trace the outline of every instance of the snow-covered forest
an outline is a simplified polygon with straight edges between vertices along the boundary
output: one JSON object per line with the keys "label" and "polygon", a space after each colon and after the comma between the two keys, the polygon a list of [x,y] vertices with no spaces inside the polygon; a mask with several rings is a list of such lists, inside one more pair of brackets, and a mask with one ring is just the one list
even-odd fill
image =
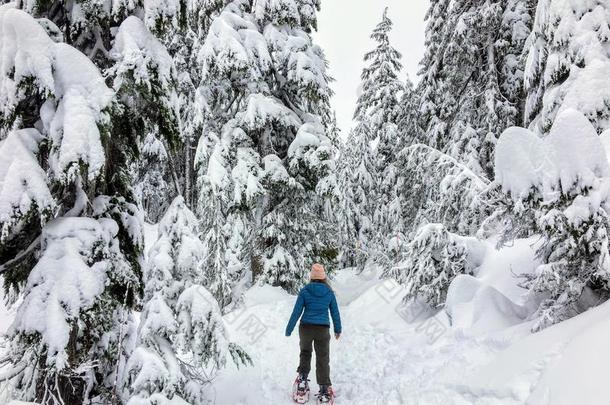
{"label": "snow-covered forest", "polygon": [[0,404],[269,405],[291,404],[290,389],[298,358],[298,337],[283,337],[297,293],[308,283],[312,263],[326,267],[343,315],[343,337],[331,344],[331,365],[337,404],[599,405],[610,402],[603,369],[610,361],[610,254],[610,0],[430,0],[425,19],[425,51],[416,77],[407,77],[396,41],[392,8],[382,8],[370,37],[374,46],[363,55],[361,83],[349,83],[357,97],[352,129],[339,128],[333,103],[334,81],[324,49],[314,40],[323,0],[0,0],[0,276],[3,286],[0,313]]}

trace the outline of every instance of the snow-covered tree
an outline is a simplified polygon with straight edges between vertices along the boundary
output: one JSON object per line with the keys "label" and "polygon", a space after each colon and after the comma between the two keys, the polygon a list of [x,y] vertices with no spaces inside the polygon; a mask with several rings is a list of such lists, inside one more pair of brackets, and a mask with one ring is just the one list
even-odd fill
{"label": "snow-covered tree", "polygon": [[362,73],[361,93],[358,99],[354,117],[356,121],[366,120],[372,139],[377,140],[374,158],[374,171],[375,185],[370,191],[368,198],[376,200],[374,216],[374,229],[375,237],[380,240],[375,243],[383,243],[384,239],[391,230],[391,226],[388,222],[388,214],[387,209],[393,198],[393,194],[397,172],[396,161],[398,137],[399,133],[397,123],[398,108],[403,89],[403,84],[399,79],[399,75],[402,68],[401,59],[402,55],[391,45],[389,36],[394,25],[388,15],[388,7],[383,12],[382,20],[373,31],[371,38],[377,43],[376,47],[365,55],[364,59],[367,64]]}
{"label": "snow-covered tree", "polygon": [[[197,140],[204,130],[208,111],[207,96],[200,88],[201,72],[197,55],[207,34],[211,21],[224,4],[222,0],[155,1],[124,1],[102,2],[93,0],[48,2],[40,0],[21,0],[17,5],[39,19],[51,34],[84,52],[111,80],[123,103],[114,125],[123,127],[122,135],[133,143],[132,148],[111,152],[119,157],[121,153],[141,157],[127,156],[133,163],[128,174],[137,188],[149,220],[156,221],[173,198],[179,194],[184,195],[190,206],[194,203],[196,192],[194,181],[194,151]],[[149,179],[160,185],[158,192],[146,194]],[[164,145],[165,153],[150,155],[151,150],[159,151],[157,140]],[[154,145],[145,142],[150,139]]]}
{"label": "snow-covered tree", "polygon": [[496,177],[505,192],[518,204],[524,201],[535,209],[536,231],[541,236],[541,245],[536,252],[542,263],[531,276],[526,277],[524,285],[544,298],[539,310],[535,331],[573,316],[592,305],[591,297],[597,297],[598,302],[608,298],[610,275],[610,262],[608,242],[610,198],[609,191],[610,167],[602,145],[594,128],[583,114],[574,110],[568,109],[559,113],[547,137],[543,139],[525,129],[510,129],[503,134],[500,140],[496,157]]}
{"label": "snow-covered tree", "polygon": [[176,87],[182,145],[175,153],[175,158],[171,161],[178,178],[180,192],[184,197],[188,207],[195,207],[199,190],[196,183],[196,155],[195,151],[199,138],[215,125],[209,121],[210,107],[208,103],[209,96],[202,85],[201,65],[198,56],[206,38],[211,24],[214,18],[223,8],[225,1],[221,0],[193,0],[177,3],[176,7],[168,28],[164,29],[157,29],[151,28],[159,37],[171,56],[176,72]]}
{"label": "snow-covered tree", "polygon": [[44,25],[49,32],[57,33],[54,37],[76,48],[89,57],[94,64],[103,70],[110,67],[113,63],[109,52],[112,47],[113,35],[112,31],[126,18],[143,5],[140,1],[120,1],[110,2],[105,4],[95,0],[86,0],[75,2],[62,0],[53,2],[42,0],[20,0],[15,3],[17,7],[37,18],[44,19]]}
{"label": "snow-covered tree", "polygon": [[[207,232],[202,236],[204,237],[205,257],[202,263],[202,273],[204,274],[206,287],[210,290],[218,301],[222,308],[226,307],[233,299],[231,285],[239,281],[240,275],[238,270],[236,274],[229,269],[231,257],[228,245],[229,239],[234,232],[236,236],[240,235],[240,228],[228,229],[226,225],[227,218],[224,208],[225,206],[219,199],[211,198],[206,199],[211,205],[205,207],[206,215],[203,220],[203,228]],[[236,225],[238,221],[231,221],[231,223]]]}
{"label": "snow-covered tree", "polygon": [[396,150],[395,155],[399,154],[401,150],[416,143],[419,143],[422,138],[423,129],[421,127],[420,99],[421,95],[419,91],[420,87],[416,89],[408,76],[403,86],[403,92],[397,110],[396,125],[397,123],[399,134],[398,139],[394,147]]}
{"label": "snow-covered tree", "polygon": [[252,1],[236,0],[228,3],[211,25],[209,34],[199,55],[203,68],[203,92],[209,95],[211,125],[205,139],[205,164],[199,166],[199,183],[209,184],[208,197],[221,200],[227,217],[240,221],[252,238],[240,238],[241,246],[231,246],[242,259],[242,274],[250,270],[254,276],[294,291],[303,283],[308,263],[321,256],[330,247],[321,241],[331,239],[324,234],[329,227],[321,213],[324,199],[330,197],[334,151],[333,140],[328,137],[326,129],[331,120],[329,104],[330,91],[323,52],[313,43],[309,33],[315,28],[315,13],[319,5],[317,1]]}
{"label": "snow-covered tree", "polygon": [[[387,219],[385,254],[381,256],[382,261],[394,261],[402,255],[406,241],[419,233],[421,226],[430,223],[440,223],[450,232],[469,235],[474,235],[482,224],[490,228],[506,217],[496,213],[496,222],[487,219],[492,212],[491,197],[504,202],[502,195],[488,180],[493,178],[493,156],[497,136],[506,128],[522,121],[524,95],[522,81],[525,59],[522,52],[532,24],[532,4],[526,0],[501,0],[480,2],[469,0],[433,0],[427,13],[426,50],[420,66],[421,81],[414,92],[405,92],[399,111],[401,150],[394,171],[396,175],[394,190],[383,194],[390,197]],[[387,173],[384,179],[392,177]]]}
{"label": "snow-covered tree", "polygon": [[[388,222],[388,209],[395,187],[396,171],[396,148],[399,132],[396,124],[399,111],[398,107],[403,90],[403,85],[398,77],[402,68],[401,55],[390,43],[389,35],[393,27],[387,8],[383,12],[382,20],[374,29],[371,37],[376,43],[376,47],[365,55],[364,60],[366,65],[361,76],[360,94],[357,102],[354,118],[357,124],[347,140],[340,158],[339,188],[342,194],[340,205],[342,209],[339,220],[341,232],[342,258],[345,264],[362,268],[367,260],[375,258],[378,250],[375,246],[383,243],[392,226]],[[373,142],[377,148],[372,149]]]}
{"label": "snow-covered tree", "polygon": [[[133,154],[140,154],[141,159],[132,159],[132,169],[135,173],[134,183],[149,221],[156,222],[163,213],[163,210],[176,194],[180,192],[174,161],[172,154],[178,147],[179,116],[176,89],[176,72],[171,58],[163,44],[153,35],[138,17],[130,16],[124,20],[118,28],[110,54],[115,64],[106,71],[113,79],[113,86],[124,107],[120,117],[115,118],[115,125],[125,127],[125,134],[141,140],[134,145]],[[116,150],[117,155],[125,152]]]}
{"label": "snow-covered tree", "polygon": [[364,60],[367,65],[363,70],[361,77],[362,81],[360,94],[358,98],[354,117],[356,121],[363,117],[367,117],[372,121],[373,131],[377,133],[385,123],[395,122],[397,107],[403,87],[398,77],[402,68],[400,60],[402,56],[390,43],[389,36],[394,25],[388,14],[388,7],[383,12],[382,20],[372,32],[371,37],[376,43],[376,48],[365,54]]}
{"label": "snow-covered tree", "polygon": [[481,237],[486,238],[498,236],[498,246],[502,246],[513,241],[518,238],[525,238],[539,233],[538,220],[540,207],[543,201],[543,191],[542,184],[526,181],[523,187],[517,187],[507,186],[504,170],[514,165],[510,172],[522,169],[526,172],[534,172],[545,158],[541,139],[534,135],[529,131],[519,127],[512,127],[504,131],[497,144],[495,160],[495,181],[491,182],[479,196],[481,202],[479,206],[482,210],[479,214],[484,214],[487,208],[487,215],[478,232]]}
{"label": "snow-covered tree", "polygon": [[404,149],[401,153],[400,160],[401,171],[398,185],[400,195],[407,196],[397,201],[402,205],[394,211],[402,213],[402,217],[396,218],[398,231],[408,237],[420,226],[427,223],[441,223],[451,232],[470,235],[475,233],[486,215],[479,210],[479,194],[486,189],[488,182],[451,157],[425,145],[417,144]]}
{"label": "snow-covered tree", "polygon": [[525,124],[539,134],[547,134],[551,128],[558,113],[563,110],[572,108],[582,112],[594,125],[599,133],[610,127],[610,93],[604,84],[610,67],[608,44],[610,40],[610,7],[606,2],[597,0],[584,0],[576,2],[565,0],[540,0],[537,5],[535,21],[529,44],[525,81],[527,96]]}
{"label": "snow-covered tree", "polygon": [[393,278],[400,283],[405,285],[407,289],[406,302],[420,297],[435,308],[444,304],[448,289],[451,282],[458,274],[466,274],[472,270],[467,262],[468,251],[466,243],[458,236],[451,233],[441,224],[428,224],[418,229],[417,234],[406,246],[403,254],[400,258],[398,264],[387,271],[384,276]]}
{"label": "snow-covered tree", "polygon": [[480,2],[469,0],[459,0],[452,2],[433,2],[429,14],[429,31],[434,28],[441,32],[429,32],[428,36],[435,41],[427,52],[422,63],[422,72],[425,76],[421,85],[423,124],[425,131],[424,143],[446,152],[476,172],[491,178],[493,174],[493,152],[497,137],[503,129],[521,122],[523,93],[520,84],[520,78],[525,62],[521,55],[524,43],[529,34],[531,23],[529,2],[525,0],[503,0]]}
{"label": "snow-covered tree", "polygon": [[207,385],[217,370],[224,367],[229,353],[240,362],[250,361],[248,357],[240,348],[229,342],[218,303],[212,294],[204,287],[205,275],[200,268],[206,253],[205,246],[199,237],[199,224],[197,218],[186,206],[183,197],[177,197],[171,205],[159,224],[159,237],[149,253],[148,264],[144,275],[146,286],[144,307],[138,331],[137,346],[127,363],[124,383],[125,395],[128,404],[172,404],[180,401],[191,404],[207,404],[206,391]]}
{"label": "snow-covered tree", "polygon": [[371,145],[373,133],[368,123],[368,119],[363,117],[348,137],[339,158],[339,166],[340,170],[338,187],[341,192],[341,196],[339,201],[340,213],[338,220],[341,237],[341,244],[342,260],[345,265],[354,266],[362,269],[368,260],[374,258],[376,254],[374,244],[376,235],[374,222],[376,183],[374,153]]}
{"label": "snow-covered tree", "polygon": [[443,110],[441,105],[443,98],[451,95],[443,95],[443,53],[447,45],[447,32],[449,25],[447,21],[450,0],[431,0],[426,16],[425,47],[424,57],[420,63],[419,75],[422,77],[417,91],[421,94],[419,111],[421,112],[421,124],[424,131],[420,139],[415,138],[420,142],[424,142],[435,148],[439,147],[441,141],[445,136],[447,126],[446,119],[447,111]]}
{"label": "snow-covered tree", "polygon": [[141,287],[139,257],[143,244],[141,215],[133,200],[129,180],[123,175],[128,169],[125,160],[117,159],[112,150],[132,147],[113,124],[119,108],[114,92],[106,86],[103,76],[87,56],[66,43],[55,43],[36,20],[13,4],[0,6],[0,42],[13,45],[0,51],[0,120],[4,139],[1,144],[0,183],[0,258],[6,291],[13,301],[20,297],[16,318],[8,333],[10,344],[4,361],[11,364],[4,384],[18,398],[52,404],[81,403],[93,400],[105,402],[118,395],[116,383],[129,349],[129,331],[133,322],[130,312],[138,303]]}

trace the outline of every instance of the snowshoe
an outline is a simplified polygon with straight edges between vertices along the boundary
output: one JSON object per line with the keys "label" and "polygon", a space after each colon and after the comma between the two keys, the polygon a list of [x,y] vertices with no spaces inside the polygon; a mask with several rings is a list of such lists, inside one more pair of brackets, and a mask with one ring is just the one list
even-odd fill
{"label": "snowshoe", "polygon": [[335,401],[335,396],[332,386],[327,386],[329,387],[322,387],[321,386],[320,391],[317,395],[317,404],[320,405],[334,405]]}
{"label": "snowshoe", "polygon": [[293,394],[292,396],[294,401],[299,404],[304,404],[308,402],[310,397],[310,390],[308,382],[309,380],[304,376],[298,375],[293,385]]}

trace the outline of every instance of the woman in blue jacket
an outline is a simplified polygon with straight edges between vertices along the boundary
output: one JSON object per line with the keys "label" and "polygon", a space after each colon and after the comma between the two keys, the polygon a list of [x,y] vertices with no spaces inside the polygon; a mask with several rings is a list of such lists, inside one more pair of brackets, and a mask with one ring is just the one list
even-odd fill
{"label": "woman in blue jacket", "polygon": [[333,394],[330,376],[330,352],[329,348],[330,342],[330,330],[329,311],[332,318],[335,338],[339,339],[342,331],[340,315],[335,295],[327,280],[325,269],[321,264],[313,264],[310,275],[310,282],[300,291],[285,332],[286,336],[290,336],[300,318],[299,332],[300,342],[300,362],[297,371],[299,375],[296,382],[295,401],[300,402],[305,402],[309,392],[307,378],[311,368],[312,342],[316,353],[316,379],[320,389],[318,396],[320,403],[329,403],[333,401]]}

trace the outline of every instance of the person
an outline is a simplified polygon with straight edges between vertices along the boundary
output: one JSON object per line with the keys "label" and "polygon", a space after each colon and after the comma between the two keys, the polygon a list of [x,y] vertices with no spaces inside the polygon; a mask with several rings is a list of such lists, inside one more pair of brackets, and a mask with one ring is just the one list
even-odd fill
{"label": "person", "polygon": [[339,339],[342,332],[340,314],[334,292],[328,281],[324,267],[317,263],[312,266],[310,274],[310,282],[300,290],[285,332],[286,337],[291,335],[299,318],[300,358],[299,365],[297,369],[298,375],[296,383],[297,387],[296,391],[302,393],[309,392],[308,381],[307,377],[311,369],[312,343],[316,354],[316,379],[320,389],[318,394],[319,402],[324,403],[332,402],[333,396],[332,385],[330,377],[330,332],[329,311],[332,318],[335,338]]}

